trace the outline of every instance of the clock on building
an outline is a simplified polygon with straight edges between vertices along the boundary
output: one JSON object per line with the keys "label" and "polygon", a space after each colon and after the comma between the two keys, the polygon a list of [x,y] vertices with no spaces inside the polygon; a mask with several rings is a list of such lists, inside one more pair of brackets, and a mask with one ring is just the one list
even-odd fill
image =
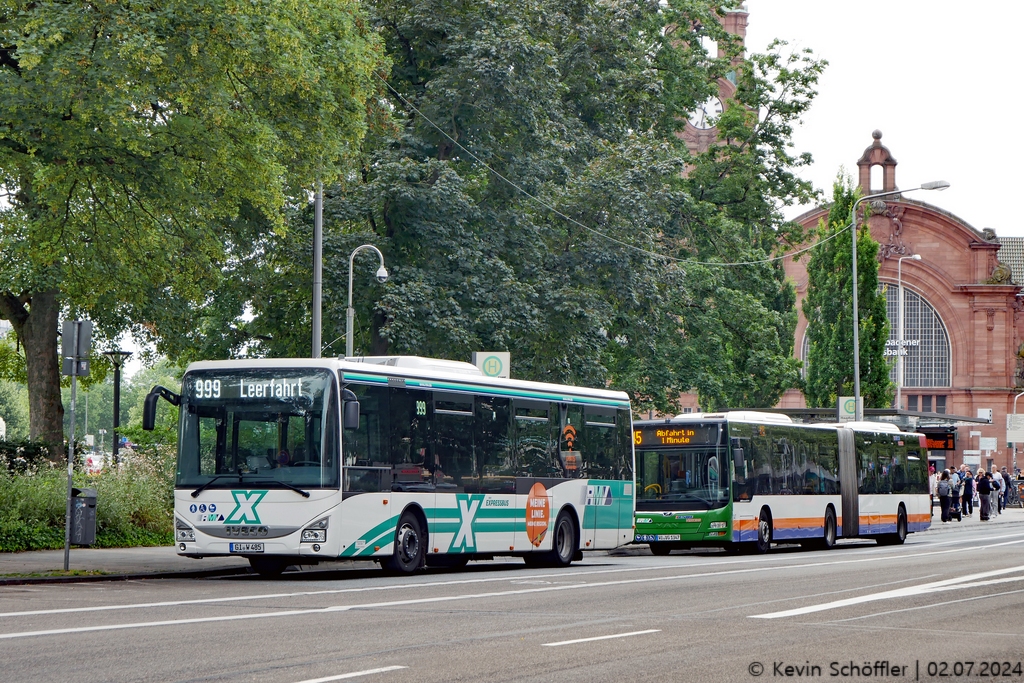
{"label": "clock on building", "polygon": [[688,118],[689,123],[695,128],[704,130],[712,128],[717,118],[723,111],[723,106],[721,101],[718,97],[712,96],[707,101],[700,105]]}

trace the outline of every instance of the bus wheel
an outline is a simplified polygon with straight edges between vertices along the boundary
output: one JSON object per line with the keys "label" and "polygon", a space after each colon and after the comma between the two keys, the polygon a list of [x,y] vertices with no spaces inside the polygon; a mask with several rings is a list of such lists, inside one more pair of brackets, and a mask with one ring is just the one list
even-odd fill
{"label": "bus wheel", "polygon": [[896,530],[895,534],[890,534],[878,537],[876,542],[880,545],[901,545],[906,541],[908,525],[906,513],[904,508],[901,503],[898,512]]}
{"label": "bus wheel", "polygon": [[665,543],[651,542],[649,545],[651,551],[653,555],[658,556],[666,556],[670,554],[671,550],[671,546]]}
{"label": "bus wheel", "polygon": [[575,526],[569,514],[562,511],[557,518],[554,528],[552,550],[544,555],[544,564],[551,567],[566,567],[570,565],[578,549],[578,541],[576,535]]}
{"label": "bus wheel", "polygon": [[762,509],[760,513],[758,525],[758,534],[755,546],[756,552],[759,554],[767,553],[770,549],[773,535],[772,522],[770,514],[766,509]]}
{"label": "bus wheel", "polygon": [[382,565],[385,569],[397,573],[408,574],[417,571],[424,565],[425,554],[425,537],[416,514],[406,511],[401,517],[396,531],[393,555]]}
{"label": "bus wheel", "polygon": [[831,507],[826,510],[824,525],[824,530],[822,539],[820,539],[820,547],[823,549],[830,549],[835,546],[837,537],[837,523],[834,511]]}
{"label": "bus wheel", "polygon": [[271,578],[280,576],[288,566],[288,562],[279,558],[265,557],[248,557],[251,569],[263,577]]}

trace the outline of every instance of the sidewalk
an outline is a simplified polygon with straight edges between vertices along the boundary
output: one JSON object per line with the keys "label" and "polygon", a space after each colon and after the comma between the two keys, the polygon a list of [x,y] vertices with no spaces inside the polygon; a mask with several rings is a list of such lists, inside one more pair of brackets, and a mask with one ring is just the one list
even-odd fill
{"label": "sidewalk", "polygon": [[941,524],[941,508],[936,504],[933,508],[932,526],[927,533],[951,531],[967,527],[976,527],[985,528],[1007,524],[1024,524],[1024,510],[1019,507],[1009,507],[1001,514],[996,515],[988,521],[982,522],[980,518],[980,509],[976,507],[971,517],[963,516],[962,521],[958,522],[955,520],[947,524]]}
{"label": "sidewalk", "polygon": [[68,569],[75,571],[97,573],[71,576],[39,576],[46,573],[62,571],[64,564],[64,550],[35,551],[16,553],[0,553],[0,585],[34,583],[127,580],[141,578],[185,578],[249,573],[249,562],[243,557],[213,557],[198,560],[179,556],[173,546],[104,549],[71,547]]}
{"label": "sidewalk", "polygon": [[[37,551],[20,553],[0,553],[0,585],[35,583],[127,580],[147,578],[185,578],[245,574],[250,572],[248,561],[240,557],[214,557],[197,560],[178,556],[173,546],[110,549],[71,548],[69,566],[72,571],[97,572],[93,575],[59,576],[41,576],[63,569],[64,550]],[[986,522],[980,521],[978,510],[970,517],[963,516],[963,521],[941,524],[939,508],[935,506],[931,529],[922,533],[931,534],[971,528],[982,534],[985,529],[1019,524],[1024,529],[1024,509],[1017,507],[1008,509],[1002,514]]]}

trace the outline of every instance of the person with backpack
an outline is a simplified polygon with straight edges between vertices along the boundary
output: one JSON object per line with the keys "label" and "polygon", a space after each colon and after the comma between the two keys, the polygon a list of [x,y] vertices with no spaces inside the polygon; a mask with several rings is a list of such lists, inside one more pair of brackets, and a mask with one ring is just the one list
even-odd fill
{"label": "person with backpack", "polygon": [[962,485],[962,510],[966,512],[967,517],[971,517],[973,513],[973,507],[974,485],[975,481],[971,471],[968,467],[964,472],[964,477]]}
{"label": "person with backpack", "polygon": [[1003,489],[1005,485],[1002,478],[994,468],[988,473],[991,478],[993,489],[991,493],[991,510],[990,517],[994,517],[998,514],[1001,514],[1000,503]]}
{"label": "person with backpack", "polygon": [[976,479],[976,484],[979,496],[980,506],[980,521],[988,521],[990,517],[992,484],[990,477],[983,468],[979,468]]}
{"label": "person with backpack", "polygon": [[1002,494],[1001,506],[1001,510],[1005,510],[1009,500],[1010,491],[1013,484],[1012,479],[1007,471],[1007,467],[1003,466],[1001,469],[1000,475],[1004,483]]}
{"label": "person with backpack", "polygon": [[944,470],[941,474],[937,486],[937,493],[940,501],[941,517],[941,523],[945,524],[950,522],[951,488],[949,470]]}
{"label": "person with backpack", "polygon": [[962,512],[960,504],[961,482],[961,478],[954,467],[949,469],[950,477],[949,481],[950,485],[950,509],[949,522],[956,518],[957,521],[962,521]]}

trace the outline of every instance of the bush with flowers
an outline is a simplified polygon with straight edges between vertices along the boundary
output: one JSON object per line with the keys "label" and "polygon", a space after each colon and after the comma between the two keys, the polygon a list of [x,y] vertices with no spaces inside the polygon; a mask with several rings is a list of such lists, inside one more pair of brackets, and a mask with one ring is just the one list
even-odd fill
{"label": "bush with flowers", "polygon": [[[128,449],[119,451],[120,462],[90,474],[77,465],[73,480],[74,487],[95,489],[97,493],[97,528],[95,547],[118,547],[173,544],[173,500],[174,458],[173,447],[149,448],[143,453]],[[63,548],[67,489],[67,466],[54,463],[45,447],[28,444],[14,445],[0,441],[0,552]]]}

